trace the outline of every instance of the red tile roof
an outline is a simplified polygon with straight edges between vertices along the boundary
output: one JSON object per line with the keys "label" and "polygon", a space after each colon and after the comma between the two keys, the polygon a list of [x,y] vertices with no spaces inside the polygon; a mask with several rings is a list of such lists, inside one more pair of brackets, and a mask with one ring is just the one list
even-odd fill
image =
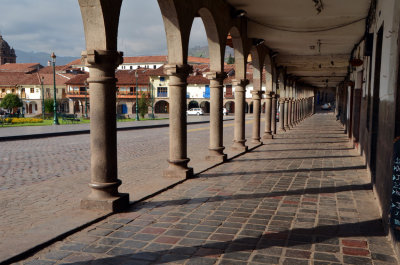
{"label": "red tile roof", "polygon": [[13,72],[30,73],[35,71],[41,68],[42,66],[38,63],[6,63],[8,64],[0,65],[0,72]]}
{"label": "red tile roof", "polygon": [[187,83],[190,84],[209,84],[210,82],[209,80],[201,75],[196,75],[198,76],[189,76],[187,79]]}

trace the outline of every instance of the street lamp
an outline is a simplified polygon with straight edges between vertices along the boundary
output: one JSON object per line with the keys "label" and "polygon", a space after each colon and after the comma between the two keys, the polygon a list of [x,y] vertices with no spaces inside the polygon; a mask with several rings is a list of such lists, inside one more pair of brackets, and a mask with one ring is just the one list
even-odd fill
{"label": "street lamp", "polygon": [[86,80],[84,83],[85,87],[85,116],[86,120],[88,118],[87,109],[87,102],[88,104],[87,99],[87,88],[88,84]]}
{"label": "street lamp", "polygon": [[53,72],[54,90],[54,97],[53,108],[54,116],[53,125],[59,125],[59,123],[57,115],[57,110],[56,93],[56,85],[55,68],[56,56],[53,51],[53,53],[51,55],[52,60]]}
{"label": "street lamp", "polygon": [[138,74],[136,69],[135,73],[136,83],[136,109],[135,107],[136,111],[136,120],[139,121],[138,105]]}
{"label": "street lamp", "polygon": [[45,118],[45,111],[44,96],[44,86],[43,88],[44,82],[44,76],[42,76],[41,79],[41,86],[42,102],[42,117],[44,121]]}

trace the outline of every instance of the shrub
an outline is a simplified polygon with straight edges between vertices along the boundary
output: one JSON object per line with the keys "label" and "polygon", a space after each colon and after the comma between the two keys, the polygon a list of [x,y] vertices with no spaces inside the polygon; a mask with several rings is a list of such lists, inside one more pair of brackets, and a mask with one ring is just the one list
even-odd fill
{"label": "shrub", "polygon": [[5,123],[17,124],[30,123],[42,123],[43,121],[43,119],[31,118],[5,118]]}

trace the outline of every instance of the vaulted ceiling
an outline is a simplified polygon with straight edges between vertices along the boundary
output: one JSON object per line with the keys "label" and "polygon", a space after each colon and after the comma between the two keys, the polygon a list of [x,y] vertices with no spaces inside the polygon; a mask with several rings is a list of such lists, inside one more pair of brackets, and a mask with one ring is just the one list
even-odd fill
{"label": "vaulted ceiling", "polygon": [[366,25],[366,19],[370,6],[371,0],[239,0],[225,0],[238,10],[242,9],[247,12],[246,16],[249,20],[248,29],[248,37],[264,39],[267,46],[278,53],[275,59],[277,65],[287,67],[287,73],[299,77],[302,82],[318,87],[334,87],[345,78],[352,49],[364,36]]}

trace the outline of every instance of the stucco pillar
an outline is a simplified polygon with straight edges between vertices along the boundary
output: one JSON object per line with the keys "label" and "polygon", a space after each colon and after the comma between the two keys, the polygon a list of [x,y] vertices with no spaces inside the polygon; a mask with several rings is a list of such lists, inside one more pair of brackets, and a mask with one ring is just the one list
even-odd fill
{"label": "stucco pillar", "polygon": [[[242,80],[234,80],[232,82],[235,87],[235,121],[234,138],[233,142],[232,149],[245,152],[249,149],[245,144],[246,141],[245,136],[245,114],[244,114],[246,85],[248,84],[248,79]],[[253,110],[254,112],[254,105]]]}
{"label": "stucco pillar", "polygon": [[287,102],[288,106],[288,127],[289,129],[293,128],[292,119],[293,115],[292,114],[292,98],[288,98]]}
{"label": "stucco pillar", "polygon": [[270,91],[267,91],[266,93],[265,108],[265,129],[263,137],[263,139],[271,139],[273,138],[272,133],[272,125],[271,121],[273,116],[272,117],[271,111],[272,113],[272,96],[274,93]]}
{"label": "stucco pillar", "polygon": [[189,168],[188,164],[190,160],[187,156],[187,126],[186,105],[187,77],[192,70],[192,67],[188,65],[165,65],[164,70],[169,77],[169,95],[170,99],[169,112],[169,118],[170,122],[169,131],[169,167],[164,172],[165,177],[184,179],[189,178],[193,176],[193,168]]}
{"label": "stucco pillar", "polygon": [[224,73],[208,72],[206,75],[210,82],[210,138],[209,153],[206,157],[206,161],[225,162],[228,156],[222,151],[226,148],[223,145],[223,114],[222,110],[223,106],[223,80],[228,76]]}
{"label": "stucco pillar", "polygon": [[251,91],[253,102],[253,122],[252,139],[252,143],[257,144],[262,144],[260,135],[260,128],[261,100],[262,95],[265,91],[256,90],[252,90],[254,91]]}
{"label": "stucco pillar", "polygon": [[295,102],[295,120],[296,126],[299,122],[299,99],[296,99]]}
{"label": "stucco pillar", "polygon": [[276,92],[272,92],[271,94],[272,98],[271,103],[271,128],[272,134],[276,134],[277,125],[276,121],[277,103],[277,97],[275,93]]}
{"label": "stucco pillar", "polygon": [[81,201],[81,207],[87,209],[94,209],[112,211],[116,211],[129,206],[129,195],[117,192],[121,182],[118,178],[117,155],[117,143],[115,99],[116,86],[115,71],[116,67],[122,62],[122,53],[117,51],[95,50],[90,50],[82,52],[82,59],[90,69],[90,76],[87,80],[89,84],[91,94],[90,99],[90,105],[92,110],[90,127],[91,157],[91,182],[89,185],[91,189],[89,196]]}
{"label": "stucco pillar", "polygon": [[284,124],[284,118],[286,110],[285,105],[285,98],[281,97],[279,100],[280,105],[280,109],[279,118],[280,128],[282,131],[286,131]]}
{"label": "stucco pillar", "polygon": [[284,120],[284,128],[285,130],[289,130],[290,129],[288,124],[289,114],[289,106],[288,102],[289,104],[289,99],[287,98],[285,98],[284,103],[285,107]]}

